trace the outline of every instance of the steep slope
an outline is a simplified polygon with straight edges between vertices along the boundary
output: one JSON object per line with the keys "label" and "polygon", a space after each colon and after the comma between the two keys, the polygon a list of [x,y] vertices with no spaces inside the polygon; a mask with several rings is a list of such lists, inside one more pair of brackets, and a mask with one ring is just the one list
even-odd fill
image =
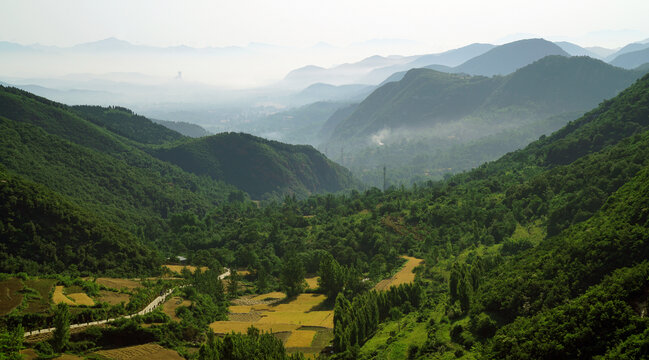
{"label": "steep slope", "polygon": [[[442,182],[423,184],[410,192],[394,190],[381,208],[395,206],[389,217],[409,211],[400,224],[392,226],[403,232],[424,237],[414,247],[427,254],[421,278],[433,295],[418,313],[399,320],[401,332],[397,346],[407,347],[409,358],[451,357],[461,353],[468,357],[502,359],[544,359],[641,358],[648,345],[649,324],[646,320],[649,266],[646,255],[649,251],[649,213],[646,206],[649,188],[649,74],[621,93],[549,136],[545,136],[523,149]],[[360,354],[379,359],[387,353],[403,352],[392,345],[378,347],[386,331],[364,345]],[[420,343],[414,338],[427,331],[428,338]],[[392,330],[399,326],[394,322],[383,327]]]}
{"label": "steep slope", "polygon": [[210,132],[209,132],[200,126],[195,124],[184,122],[171,121],[155,119],[149,119],[153,122],[164,126],[187,137],[197,138],[210,135]]}
{"label": "steep slope", "polygon": [[139,227],[147,227],[156,232],[157,224],[171,213],[191,209],[202,211],[227,198],[233,187],[184,172],[177,167],[159,160],[139,149],[143,145],[122,137],[83,119],[70,111],[68,107],[13,88],[0,88],[0,123],[3,135],[0,139],[0,162],[6,169],[47,187],[60,194],[67,196],[103,216],[134,231]]}
{"label": "steep slope", "polygon": [[155,151],[155,155],[161,159],[176,164],[185,170],[200,175],[206,175],[214,179],[236,185],[257,199],[273,194],[292,193],[302,196],[314,193],[339,191],[353,186],[354,182],[349,171],[332,162],[310,146],[288,145],[240,133],[224,133],[187,142],[178,146],[162,148]]}
{"label": "steep slope", "polygon": [[514,42],[502,45],[490,50],[482,55],[473,58],[454,68],[454,72],[458,72],[473,75],[493,76],[494,75],[507,75],[529,64],[546,56],[553,55],[569,56],[569,54],[555,44],[542,39],[529,39]]}
{"label": "steep slope", "polygon": [[[475,43],[457,49],[453,49],[442,53],[423,55],[413,61],[403,64],[388,66],[372,70],[360,82],[365,83],[376,84],[400,80],[405,72],[411,69],[435,66],[435,70],[447,72],[451,72],[451,68],[459,65],[474,57],[481,55],[495,47],[494,45],[488,44]],[[399,73],[404,73],[400,75],[395,75]]]}
{"label": "steep slope", "polygon": [[143,144],[160,144],[182,139],[184,137],[179,133],[161,125],[157,124],[142,116],[137,115],[128,109],[119,107],[81,106],[74,106],[70,109],[81,117],[109,130],[114,133]]}
{"label": "steep slope", "polygon": [[587,56],[598,59],[601,59],[602,57],[596,53],[571,42],[567,42],[563,41],[564,42],[554,42],[571,56]]}
{"label": "steep slope", "polygon": [[627,45],[607,56],[605,59],[609,63],[613,61],[618,57],[624,54],[643,50],[649,48],[649,42],[638,42],[632,43]]}
{"label": "steep slope", "polygon": [[363,101],[349,118],[339,124],[331,138],[342,139],[348,139],[357,136],[365,137],[386,127],[392,128],[423,125],[430,125],[457,120],[470,114],[477,109],[496,88],[500,83],[500,79],[492,79],[484,77],[470,77],[458,74],[448,74],[425,69],[414,69],[409,71],[401,81],[388,83],[376,90]]}
{"label": "steep slope", "polygon": [[134,236],[115,225],[101,219],[94,214],[42,186],[30,182],[8,173],[0,168],[0,236],[3,240],[0,244],[0,272],[11,273],[26,272],[33,275],[40,273],[50,274],[63,272],[73,266],[80,271],[128,276],[140,275],[155,272],[161,261],[154,252],[144,246]]}
{"label": "steep slope", "polygon": [[361,180],[375,186],[382,186],[382,166],[388,166],[388,183],[408,183],[414,180],[438,179],[447,174],[469,169],[522,147],[541,136],[557,130],[584,111],[613,96],[641,76],[642,72],[620,69],[588,57],[548,56],[507,76],[491,78],[446,74],[424,69],[413,70],[401,81],[384,85],[373,93],[347,118],[340,122],[330,137],[320,148],[329,150],[328,154],[336,159],[342,146],[347,155],[342,162]]}
{"label": "steep slope", "polygon": [[628,69],[632,69],[649,62],[649,46],[647,48],[633,52],[624,53],[618,56],[610,62],[613,65]]}
{"label": "steep slope", "polygon": [[576,57],[548,56],[505,77],[486,78],[479,76],[474,77],[458,74],[447,74],[425,69],[412,70],[399,82],[386,84],[375,91],[363,101],[350,117],[339,124],[333,136],[337,138],[368,137],[374,132],[386,127],[391,129],[428,126],[451,122],[470,115],[478,117],[488,113],[501,112],[509,108],[521,114],[517,117],[547,117],[565,112],[584,111],[625,88],[641,75],[637,72],[620,69],[587,57]]}

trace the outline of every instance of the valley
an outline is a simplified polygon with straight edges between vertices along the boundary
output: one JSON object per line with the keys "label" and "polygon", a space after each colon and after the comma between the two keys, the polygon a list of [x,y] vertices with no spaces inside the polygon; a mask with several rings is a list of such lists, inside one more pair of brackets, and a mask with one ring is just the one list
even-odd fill
{"label": "valley", "polygon": [[613,4],[511,4],[498,0],[489,3],[371,2],[220,3],[208,2],[75,2],[14,1],[0,4],[0,360],[156,360],[453,360],[581,360],[646,359],[649,352],[649,29],[645,18],[649,5],[629,0]]}

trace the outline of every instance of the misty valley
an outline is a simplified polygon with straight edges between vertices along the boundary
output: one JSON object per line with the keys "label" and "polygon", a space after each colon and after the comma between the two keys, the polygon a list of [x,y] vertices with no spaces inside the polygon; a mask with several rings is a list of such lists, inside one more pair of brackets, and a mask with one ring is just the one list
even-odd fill
{"label": "misty valley", "polygon": [[[442,52],[381,56],[355,56],[353,62],[337,62],[336,47],[323,43],[305,50],[255,43],[246,46],[208,47],[142,45],[114,38],[70,46],[27,45],[0,40],[0,198],[0,359],[215,359],[647,359],[649,351],[649,39],[613,49],[528,37],[509,42],[473,43]],[[370,51],[367,43],[345,48],[355,55]],[[332,66],[318,66],[304,60],[331,59]],[[228,70],[231,62],[249,69],[238,74]],[[386,39],[380,46],[406,46]]]}

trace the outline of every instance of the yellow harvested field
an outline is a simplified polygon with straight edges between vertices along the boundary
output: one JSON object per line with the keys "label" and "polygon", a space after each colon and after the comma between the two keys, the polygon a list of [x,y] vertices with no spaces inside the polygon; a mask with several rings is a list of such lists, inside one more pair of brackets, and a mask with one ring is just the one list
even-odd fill
{"label": "yellow harvested field", "polygon": [[294,330],[284,344],[286,348],[299,347],[307,347],[311,346],[311,344],[316,333],[316,331],[312,330]]}
{"label": "yellow harvested field", "polygon": [[190,300],[185,300],[178,296],[174,296],[166,301],[163,305],[162,309],[164,313],[168,315],[172,320],[177,321],[181,320],[176,314],[176,309],[182,306],[188,306],[192,305]]}
{"label": "yellow harvested field", "polygon": [[52,299],[54,304],[63,303],[73,306],[77,306],[81,305],[92,306],[96,303],[85,293],[79,293],[67,294],[67,297],[63,292],[64,286],[56,286],[53,295]]}
{"label": "yellow harvested field", "polygon": [[63,286],[56,286],[53,295],[52,299],[54,304],[64,303],[70,305],[76,305],[74,301],[70,299],[65,295],[63,293]]}
{"label": "yellow harvested field", "polygon": [[318,287],[318,282],[319,277],[313,277],[309,278],[306,278],[305,281],[307,282],[308,288],[313,289],[319,288]]}
{"label": "yellow harvested field", "polygon": [[250,272],[251,271],[243,269],[245,270],[237,270],[237,274],[242,277],[244,277],[250,275]]}
{"label": "yellow harvested field", "polygon": [[286,297],[285,293],[279,292],[272,292],[270,293],[262,294],[251,298],[251,300],[256,301],[278,300],[280,300]]}
{"label": "yellow harvested field", "polygon": [[261,324],[257,322],[228,321],[218,321],[210,324],[210,328],[217,334],[224,334],[232,332],[242,333],[246,333],[248,328],[252,326],[264,332],[276,332],[293,331],[300,327],[300,325],[281,323],[283,324]]}
{"label": "yellow harvested field", "polygon": [[111,305],[117,305],[123,302],[126,304],[130,301],[130,295],[123,293],[119,293],[111,291],[104,290],[100,290],[98,300],[101,302],[105,302]]}
{"label": "yellow harvested field", "polygon": [[[327,328],[333,328],[333,312],[329,310],[312,310],[323,303],[327,297],[320,294],[301,294],[290,301],[284,302],[285,294],[278,292],[272,292],[244,300],[252,305],[233,305],[229,309],[232,314],[257,314],[259,316],[250,316],[251,321],[219,321],[209,325],[216,333],[245,332],[251,325],[262,330],[275,332],[286,331],[292,331],[302,326],[313,326]],[[258,301],[262,302],[268,299],[277,299],[274,303],[269,304],[253,302]],[[244,317],[237,315],[238,320]]]}
{"label": "yellow harvested field", "polygon": [[73,300],[75,304],[76,305],[80,305],[93,306],[95,303],[92,298],[90,298],[87,294],[83,293],[74,293],[72,294],[68,294],[67,297]]}
{"label": "yellow harvested field", "polygon": [[396,286],[401,284],[414,282],[415,276],[413,269],[421,264],[424,260],[412,257],[406,256],[401,257],[407,260],[407,261],[403,268],[392,277],[381,281],[374,287],[375,290],[380,291],[384,291],[388,289],[392,286]]}
{"label": "yellow harvested field", "polygon": [[124,288],[130,290],[137,288],[142,287],[140,282],[128,279],[114,278],[97,278],[95,283],[102,285],[106,287],[115,289],[120,290]]}
{"label": "yellow harvested field", "polygon": [[68,354],[64,354],[60,356],[53,359],[54,360],[83,360],[83,358],[75,355]]}
{"label": "yellow harvested field", "polygon": [[[167,268],[171,271],[176,273],[181,274],[183,268],[187,268],[192,274],[196,271],[197,267],[189,265],[186,266],[182,265],[162,265],[162,266]],[[200,267],[201,271],[203,272],[209,269],[207,268],[209,267]]]}
{"label": "yellow harvested field", "polygon": [[120,348],[109,350],[105,350],[97,351],[96,354],[110,359],[121,360],[150,359],[163,360],[184,360],[176,351],[174,351],[153,343],[147,344]]}

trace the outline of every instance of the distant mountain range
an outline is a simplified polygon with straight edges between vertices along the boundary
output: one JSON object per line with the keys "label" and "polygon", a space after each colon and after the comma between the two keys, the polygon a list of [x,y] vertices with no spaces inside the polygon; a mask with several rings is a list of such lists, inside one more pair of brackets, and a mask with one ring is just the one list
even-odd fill
{"label": "distant mountain range", "polygon": [[444,73],[428,69],[412,69],[400,81],[388,83],[377,89],[342,119],[338,117],[329,121],[337,123],[328,140],[319,149],[330,149],[330,156],[337,157],[336,150],[344,147],[348,155],[342,162],[358,175],[378,169],[380,163],[387,163],[397,174],[402,166],[410,168],[401,172],[402,179],[426,173],[452,172],[472,167],[513,150],[542,135],[563,126],[567,120],[613,96],[631,84],[642,75],[641,71],[621,69],[589,57],[570,57],[553,55],[545,57],[506,76],[487,77]]}

